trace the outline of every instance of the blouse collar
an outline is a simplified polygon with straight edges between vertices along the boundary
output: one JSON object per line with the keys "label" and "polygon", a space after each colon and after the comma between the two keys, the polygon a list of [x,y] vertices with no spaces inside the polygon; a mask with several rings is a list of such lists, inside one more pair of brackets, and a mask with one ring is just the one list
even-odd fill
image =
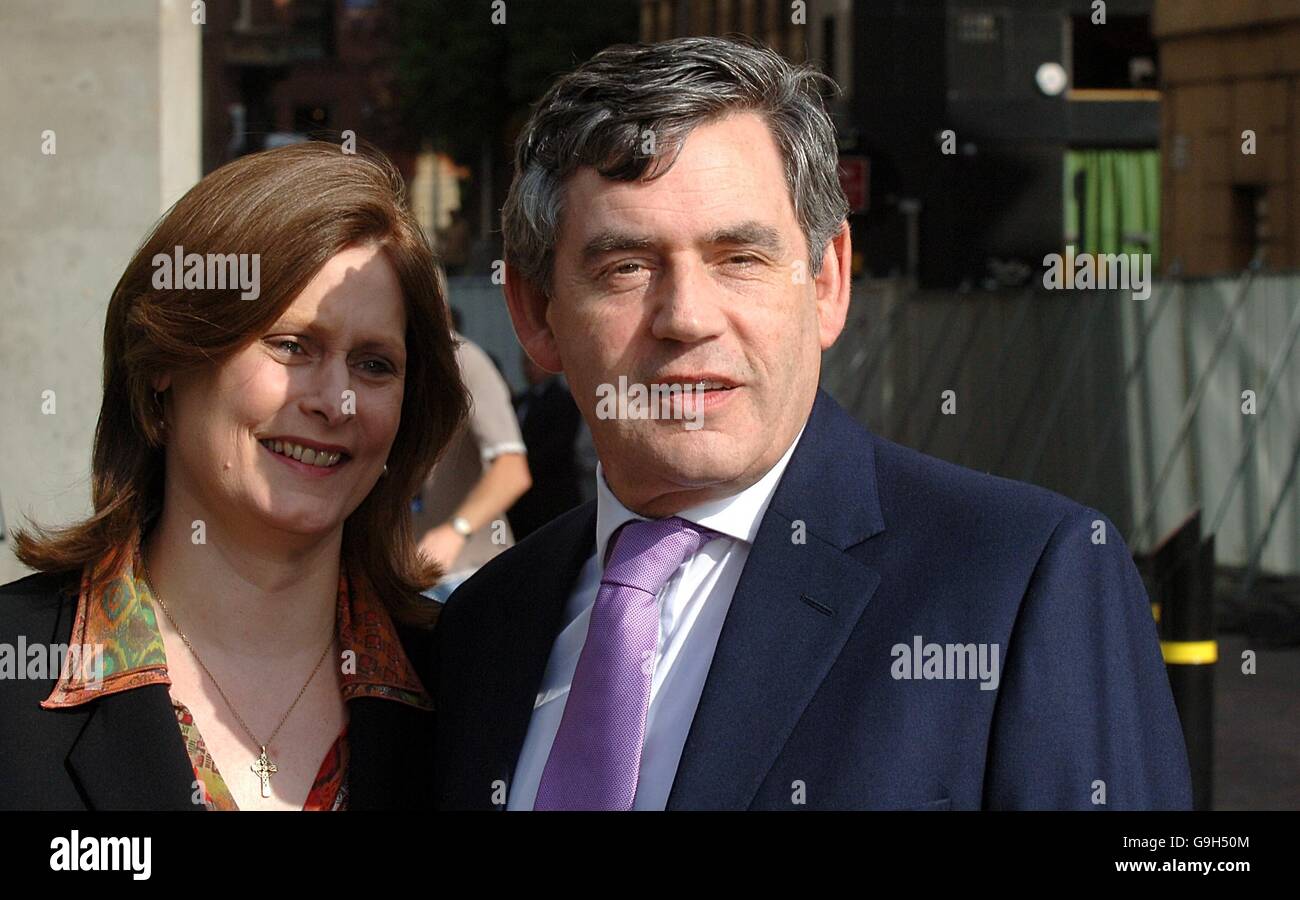
{"label": "blouse collar", "polygon": [[[100,590],[91,590],[95,569],[88,566],[83,576],[71,635],[56,688],[40,705],[47,709],[72,708],[104,696],[151,684],[171,684],[163,642],[157,623],[155,603],[141,572],[139,546],[132,554],[121,554],[122,564]],[[380,697],[430,711],[434,704],[412,667],[388,611],[368,587],[365,578],[353,580],[341,564],[336,607],[336,636],[342,652],[340,681],[343,698]]]}

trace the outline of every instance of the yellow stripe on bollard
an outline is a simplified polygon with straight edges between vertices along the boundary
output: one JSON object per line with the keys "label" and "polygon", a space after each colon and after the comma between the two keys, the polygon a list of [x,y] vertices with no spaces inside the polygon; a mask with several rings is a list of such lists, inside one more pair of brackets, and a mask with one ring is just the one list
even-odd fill
{"label": "yellow stripe on bollard", "polygon": [[1160,641],[1164,660],[1166,664],[1179,665],[1194,665],[1213,664],[1218,660],[1217,641]]}
{"label": "yellow stripe on bollard", "polygon": [[1156,623],[1159,623],[1161,615],[1161,604],[1158,602],[1154,602],[1150,604],[1153,617]]}

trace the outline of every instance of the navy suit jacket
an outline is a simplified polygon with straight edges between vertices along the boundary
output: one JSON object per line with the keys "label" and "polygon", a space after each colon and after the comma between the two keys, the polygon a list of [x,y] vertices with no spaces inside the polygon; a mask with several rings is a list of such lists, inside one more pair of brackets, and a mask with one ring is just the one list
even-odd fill
{"label": "navy suit jacket", "polygon": [[[804,433],[765,513],[727,615],[667,802],[670,809],[1191,809],[1191,789],[1185,746],[1143,585],[1119,532],[1105,516],[1050,491],[955,466],[874,436],[819,390]],[[498,808],[515,767],[564,605],[595,542],[595,504],[591,501],[554,521],[487,564],[448,601],[434,636],[437,717],[435,791],[442,808]],[[903,658],[917,644],[997,646],[999,678],[916,678],[922,663]],[[959,675],[956,667],[930,673]]]}

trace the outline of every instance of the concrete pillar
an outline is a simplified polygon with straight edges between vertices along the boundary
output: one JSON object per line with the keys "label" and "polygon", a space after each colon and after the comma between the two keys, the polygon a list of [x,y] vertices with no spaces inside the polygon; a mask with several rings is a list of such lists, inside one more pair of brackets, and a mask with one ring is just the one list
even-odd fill
{"label": "concrete pillar", "polygon": [[[100,404],[103,324],[108,298],[130,256],[161,213],[200,177],[200,25],[192,20],[202,5],[183,0],[5,0],[0,5],[0,109],[5,110],[0,136],[0,193],[7,209],[0,221],[0,501],[7,532],[27,516],[44,525],[65,524],[88,513],[91,443]],[[0,584],[24,575],[7,538],[0,542]]]}

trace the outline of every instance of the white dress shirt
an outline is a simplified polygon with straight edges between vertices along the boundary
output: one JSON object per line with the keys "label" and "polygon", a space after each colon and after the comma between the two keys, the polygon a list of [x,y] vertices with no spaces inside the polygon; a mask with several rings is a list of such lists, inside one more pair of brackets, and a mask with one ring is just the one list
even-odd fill
{"label": "white dress shirt", "polygon": [[[774,491],[802,434],[802,429],[780,460],[757,482],[736,495],[685,509],[676,515],[725,535],[706,542],[675,571],[658,595],[660,626],[634,809],[664,810],[732,596]],[[508,795],[507,810],[533,809],[540,780],[556,735],[589,626],[590,614],[602,579],[606,545],[616,530],[627,521],[644,518],[625,508],[608,488],[599,463],[596,472],[597,510],[595,553],[587,560],[565,606],[562,627],[552,647]]]}

